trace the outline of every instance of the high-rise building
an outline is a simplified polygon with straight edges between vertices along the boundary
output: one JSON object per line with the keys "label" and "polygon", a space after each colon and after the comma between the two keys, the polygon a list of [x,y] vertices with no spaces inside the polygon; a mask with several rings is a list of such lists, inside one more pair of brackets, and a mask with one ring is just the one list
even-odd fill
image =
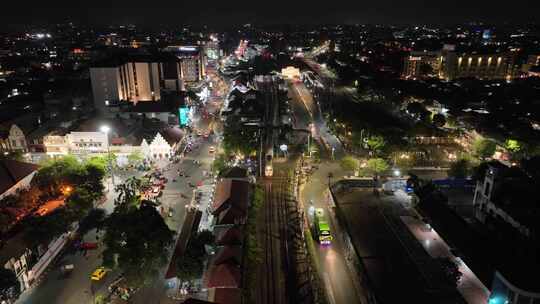
{"label": "high-rise building", "polygon": [[[404,64],[402,74],[402,78],[433,77],[437,77],[449,81],[461,78],[475,78],[483,80],[489,80],[504,79],[509,80],[517,77],[520,72],[521,67],[519,63],[516,59],[517,55],[512,52],[494,52],[488,53],[484,52],[456,50],[454,46],[450,45],[445,45],[441,51],[432,52],[426,51],[414,51],[404,58]],[[531,57],[528,61],[533,62],[535,58]]]}
{"label": "high-rise building", "polygon": [[434,77],[438,76],[440,70],[441,64],[441,52],[418,52],[414,51],[404,58],[404,66],[402,74],[402,78],[413,78],[430,76]]}
{"label": "high-rise building", "polygon": [[169,54],[161,54],[157,55],[149,55],[127,56],[124,58],[117,58],[100,63],[90,68],[90,72],[95,108],[103,112],[107,107],[117,105],[124,101],[135,103],[143,101],[157,101],[161,100],[163,90],[181,91],[183,87],[182,83],[180,62],[176,57]]}
{"label": "high-rise building", "polygon": [[496,53],[484,54],[449,51],[447,52],[443,51],[441,58],[441,66],[440,77],[447,80],[452,80],[458,78],[467,78],[472,77],[484,80],[505,79],[510,79],[514,77],[512,70],[513,66],[512,55],[505,53]]}
{"label": "high-rise building", "polygon": [[197,46],[169,46],[162,50],[171,54],[175,55],[180,62],[181,68],[181,77],[183,81],[187,84],[195,83],[201,80],[206,76],[206,72],[205,68],[206,64],[206,57],[201,47]]}

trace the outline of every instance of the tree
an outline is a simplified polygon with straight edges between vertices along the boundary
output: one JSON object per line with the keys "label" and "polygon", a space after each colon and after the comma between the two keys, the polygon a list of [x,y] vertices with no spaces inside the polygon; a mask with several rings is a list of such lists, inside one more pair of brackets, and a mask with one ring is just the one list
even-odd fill
{"label": "tree", "polygon": [[353,172],[357,170],[359,166],[359,164],[358,160],[350,156],[344,156],[340,161],[340,166],[341,166],[343,170]]}
{"label": "tree", "polygon": [[458,284],[461,277],[462,277],[462,273],[459,270],[459,268],[455,261],[448,257],[440,257],[435,259],[438,262],[442,269],[445,276],[450,284],[454,287]]}
{"label": "tree", "polygon": [[407,105],[407,110],[409,113],[410,114],[414,116],[420,115],[423,111],[427,111],[426,110],[422,104],[418,102],[412,102]]}
{"label": "tree", "polygon": [[468,177],[471,173],[471,164],[469,160],[462,158],[451,164],[448,172],[448,176],[455,178],[464,178]]}
{"label": "tree", "polygon": [[95,199],[95,195],[87,190],[86,188],[82,187],[77,187],[73,192],[66,201],[66,204],[69,209],[77,215],[77,217],[81,218],[88,212],[93,208],[94,203]]}
{"label": "tree", "polygon": [[197,256],[194,256],[192,252],[188,250],[178,261],[177,266],[177,275],[180,280],[185,281],[189,281],[197,278],[201,276],[203,272],[203,262],[201,258]]}
{"label": "tree", "polygon": [[514,139],[507,139],[505,142],[505,148],[509,151],[513,153],[516,153],[521,151],[522,147],[521,143],[518,141]]}
{"label": "tree", "polygon": [[73,214],[66,208],[59,208],[50,213],[42,216],[32,216],[26,220],[24,236],[25,241],[32,247],[48,243],[55,238],[68,231],[75,218]]}
{"label": "tree", "polygon": [[80,176],[81,165],[75,157],[71,156],[66,156],[59,159],[57,159],[46,161],[36,174],[32,181],[32,185],[36,186],[51,197],[55,197],[60,195],[62,186],[83,180],[85,179]]}
{"label": "tree", "polygon": [[40,197],[42,194],[38,187],[30,187],[28,188],[23,190],[19,192],[18,198],[16,198],[16,203],[17,207],[28,210],[35,208],[39,203],[40,201]]}
{"label": "tree", "polygon": [[379,135],[374,135],[376,136],[369,136],[366,143],[367,147],[376,154],[379,154],[385,147],[386,143],[385,138]]}
{"label": "tree", "polygon": [[203,270],[203,266],[204,258],[206,254],[205,247],[207,245],[213,244],[214,240],[213,234],[209,231],[202,231],[192,235],[188,243],[186,250],[184,254],[177,264],[178,276],[181,280],[190,280],[195,279],[201,277]]}
{"label": "tree", "polygon": [[167,251],[173,240],[173,233],[164,222],[161,216],[153,205],[142,202],[138,208],[130,208],[128,209],[116,207],[114,212],[108,217],[105,223],[106,232],[104,237],[104,241],[106,248],[103,253],[103,265],[113,268],[119,268],[123,273],[129,285],[133,287],[137,287],[151,282],[158,274],[159,268],[167,263]]}
{"label": "tree", "polygon": [[0,300],[4,300],[15,299],[18,295],[20,291],[20,285],[15,274],[12,270],[4,268],[5,267],[0,267]]}
{"label": "tree", "polygon": [[442,114],[435,114],[433,117],[432,121],[434,126],[439,127],[443,127],[446,123],[446,119],[444,115]]}
{"label": "tree", "polygon": [[226,158],[224,154],[219,154],[215,159],[212,164],[212,171],[218,174],[218,175],[224,170],[227,168],[228,168]]}
{"label": "tree", "polygon": [[103,225],[106,217],[106,213],[104,209],[97,208],[99,209],[93,209],[79,222],[79,226],[78,230],[81,235],[85,234],[89,231],[95,228],[100,229]]}
{"label": "tree", "polygon": [[127,179],[124,183],[117,185],[115,189],[118,195],[114,202],[117,209],[118,208],[129,209],[133,207],[137,207],[140,205],[141,201],[140,189],[141,189],[143,183],[142,180],[135,177],[132,177]]}
{"label": "tree", "polygon": [[388,170],[389,166],[387,162],[383,159],[381,158],[372,158],[367,161],[367,165],[366,166],[369,171],[372,175],[377,176],[381,173],[387,170]]}
{"label": "tree", "polygon": [[496,149],[496,143],[493,141],[488,139],[482,138],[477,138],[473,143],[473,147],[472,145],[474,155],[483,160],[490,157],[495,153]]}

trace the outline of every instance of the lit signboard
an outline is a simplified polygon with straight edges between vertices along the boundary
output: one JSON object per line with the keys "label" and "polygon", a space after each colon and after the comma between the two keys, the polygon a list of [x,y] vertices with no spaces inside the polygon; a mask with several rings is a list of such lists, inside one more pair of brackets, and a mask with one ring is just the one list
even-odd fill
{"label": "lit signboard", "polygon": [[189,111],[187,107],[180,107],[179,110],[179,120],[180,126],[186,126],[188,123],[188,113]]}
{"label": "lit signboard", "polygon": [[186,51],[190,52],[197,51],[198,49],[197,47],[187,46],[183,47],[179,47],[178,50],[182,51]]}

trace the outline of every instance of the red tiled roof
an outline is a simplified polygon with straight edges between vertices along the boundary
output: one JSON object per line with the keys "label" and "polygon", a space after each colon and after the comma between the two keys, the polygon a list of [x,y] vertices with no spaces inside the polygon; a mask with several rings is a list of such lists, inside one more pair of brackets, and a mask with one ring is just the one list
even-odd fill
{"label": "red tiled roof", "polygon": [[239,267],[229,263],[222,264],[211,267],[209,273],[207,286],[208,288],[217,287],[228,287],[239,288],[241,284],[241,273]]}
{"label": "red tiled roof", "polygon": [[222,205],[224,203],[228,200],[231,194],[231,184],[232,180],[228,179],[222,179],[216,186],[212,208],[215,211],[219,209]]}
{"label": "red tiled roof", "polygon": [[216,236],[216,244],[219,245],[239,245],[243,243],[243,231],[238,227],[234,227],[219,229],[217,226],[214,231]]}
{"label": "red tiled roof", "polygon": [[221,304],[240,304],[241,302],[241,296],[242,294],[241,289],[237,288],[214,288],[213,291],[213,297],[212,301],[214,301],[214,303]]}
{"label": "red tiled roof", "polygon": [[222,179],[216,188],[216,193],[214,197],[214,201],[213,208],[214,214],[220,213],[221,211],[230,206],[233,206],[243,211],[247,211],[249,200],[248,196],[249,186],[249,182],[241,180]]}
{"label": "red tiled roof", "polygon": [[30,163],[21,162],[13,160],[0,160],[0,194],[1,194],[8,190],[20,181],[38,169],[38,166]]}
{"label": "red tiled roof", "polygon": [[240,246],[223,246],[218,252],[213,260],[213,264],[216,265],[227,263],[240,266],[241,262],[242,255],[242,251]]}
{"label": "red tiled roof", "polygon": [[160,131],[160,133],[170,146],[172,146],[181,141],[184,136],[184,131],[176,127],[169,127]]}
{"label": "red tiled roof", "polygon": [[216,226],[217,225],[225,225],[244,224],[247,215],[246,211],[242,210],[241,209],[234,206],[228,206],[228,207],[220,212],[217,216]]}

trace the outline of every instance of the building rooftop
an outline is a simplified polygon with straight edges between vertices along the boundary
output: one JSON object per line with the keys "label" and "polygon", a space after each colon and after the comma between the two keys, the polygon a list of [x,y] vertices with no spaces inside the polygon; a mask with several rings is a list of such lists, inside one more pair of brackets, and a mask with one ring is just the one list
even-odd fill
{"label": "building rooftop", "polygon": [[21,162],[14,160],[0,160],[0,193],[3,193],[11,188],[15,185],[20,181],[38,169],[38,166],[30,163]]}
{"label": "building rooftop", "polygon": [[410,233],[394,212],[387,210],[383,207],[381,198],[373,194],[372,180],[350,181],[346,180],[347,187],[342,187],[339,182],[333,188],[334,199],[337,207],[337,212],[343,220],[356,252],[366,273],[369,284],[377,299],[377,303],[397,303],[413,301],[417,303],[463,303],[461,297],[445,281],[441,270]]}
{"label": "building rooftop", "polygon": [[240,227],[236,226],[232,227],[216,227],[214,230],[216,241],[217,246],[231,245],[242,245],[244,236],[243,231]]}
{"label": "building rooftop", "polygon": [[242,297],[242,290],[238,288],[214,288],[213,290],[209,291],[209,298],[211,298],[212,299],[214,303],[221,304],[237,304],[241,303]]}
{"label": "building rooftop", "polygon": [[241,272],[240,268],[236,265],[229,263],[223,263],[223,264],[211,266],[208,272],[207,288],[217,287],[221,287],[238,288],[241,286]]}
{"label": "building rooftop", "polygon": [[226,263],[229,263],[240,266],[242,261],[242,247],[238,246],[223,246],[223,247],[219,249],[214,258],[212,262],[213,262],[214,265],[218,265]]}
{"label": "building rooftop", "polygon": [[117,67],[124,64],[129,62],[140,63],[165,62],[178,61],[177,57],[170,53],[166,52],[162,52],[148,53],[144,52],[130,53],[126,53],[122,52],[122,53],[113,54],[106,58],[93,64],[92,67]]}

